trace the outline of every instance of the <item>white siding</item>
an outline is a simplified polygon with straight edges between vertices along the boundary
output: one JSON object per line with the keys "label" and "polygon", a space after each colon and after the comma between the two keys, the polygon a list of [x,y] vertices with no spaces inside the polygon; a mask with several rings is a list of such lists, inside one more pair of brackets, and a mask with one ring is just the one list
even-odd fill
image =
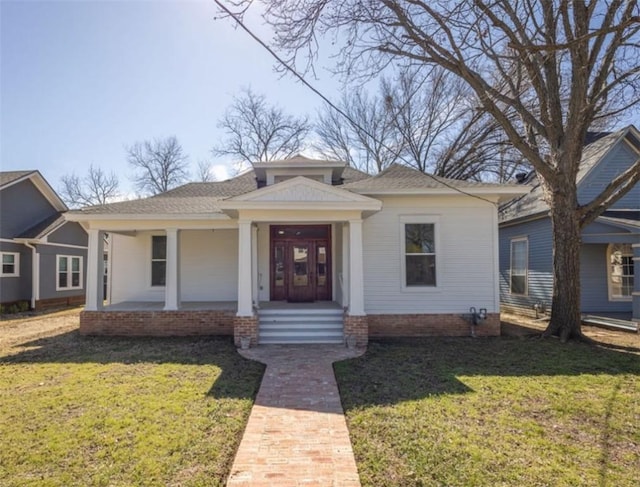
{"label": "white siding", "polygon": [[[494,218],[495,206],[469,197],[435,197],[430,199],[406,197],[385,197],[383,201],[383,210],[364,221],[365,310],[367,314],[422,313],[467,313],[470,306],[485,307],[490,312],[496,312],[497,293],[495,277],[495,245]],[[435,288],[417,288],[403,289],[402,263],[404,243],[401,239],[401,220],[411,215],[418,217],[433,217],[437,220],[436,237],[439,246],[436,250],[439,282]]]}
{"label": "white siding", "polygon": [[180,268],[181,276],[181,292],[183,301],[237,301],[238,279],[238,230],[221,230],[217,229],[214,231],[208,230],[198,231],[182,231],[180,244],[181,262]]}
{"label": "white siding", "polygon": [[[237,299],[237,274],[238,234],[237,230],[217,230],[185,230],[180,232],[180,256],[181,300],[186,301],[233,301]],[[112,303],[126,301],[164,301],[164,287],[150,287],[151,261],[151,235],[163,235],[163,232],[140,232],[134,237],[112,234],[112,243],[109,256],[112,260],[111,277]]]}

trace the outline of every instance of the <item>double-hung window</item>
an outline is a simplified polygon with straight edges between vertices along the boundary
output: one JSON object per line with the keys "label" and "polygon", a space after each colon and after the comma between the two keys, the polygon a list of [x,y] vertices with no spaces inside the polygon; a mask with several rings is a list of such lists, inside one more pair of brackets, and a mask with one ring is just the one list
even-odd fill
{"label": "double-hung window", "polygon": [[166,236],[152,236],[151,274],[151,286],[166,286]]}
{"label": "double-hung window", "polygon": [[82,288],[82,256],[73,256],[57,255],[57,290],[78,289]]}
{"label": "double-hung window", "polygon": [[523,295],[527,295],[528,255],[528,237],[519,237],[511,240],[510,271],[510,290],[511,294]]}
{"label": "double-hung window", "polygon": [[435,287],[437,283],[436,262],[436,223],[422,223],[417,221],[404,221],[402,226],[403,230],[402,235],[403,240],[404,274],[404,288],[427,287]]}
{"label": "double-hung window", "polygon": [[633,291],[634,275],[634,271],[633,252],[630,244],[610,244],[608,248],[608,258],[609,292],[610,300],[631,300]]}
{"label": "double-hung window", "polygon": [[19,260],[20,254],[12,252],[2,252],[0,253],[2,260],[2,266],[0,276],[5,277],[19,277]]}

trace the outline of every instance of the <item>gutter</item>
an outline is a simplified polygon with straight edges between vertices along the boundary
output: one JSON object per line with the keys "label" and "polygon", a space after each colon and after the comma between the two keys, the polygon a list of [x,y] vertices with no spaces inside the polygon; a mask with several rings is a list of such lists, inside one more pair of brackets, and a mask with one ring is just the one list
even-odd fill
{"label": "gutter", "polygon": [[23,244],[28,248],[32,249],[32,281],[31,304],[31,308],[35,310],[36,305],[36,301],[39,297],[39,263],[37,251],[35,246],[28,242],[24,241]]}

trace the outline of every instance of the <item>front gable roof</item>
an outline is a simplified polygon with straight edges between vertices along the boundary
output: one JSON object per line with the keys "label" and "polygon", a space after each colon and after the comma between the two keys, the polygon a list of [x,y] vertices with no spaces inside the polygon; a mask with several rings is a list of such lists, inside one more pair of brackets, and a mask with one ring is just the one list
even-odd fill
{"label": "front gable roof", "polygon": [[246,194],[228,198],[218,203],[219,207],[224,210],[253,209],[311,209],[332,208],[370,210],[379,210],[382,203],[378,200],[350,192],[335,186],[331,186],[302,176],[298,176],[276,184],[258,189]]}

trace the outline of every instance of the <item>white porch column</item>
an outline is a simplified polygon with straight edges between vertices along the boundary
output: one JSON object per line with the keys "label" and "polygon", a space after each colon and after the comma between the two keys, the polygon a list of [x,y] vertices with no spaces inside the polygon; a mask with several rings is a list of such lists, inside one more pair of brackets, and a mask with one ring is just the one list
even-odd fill
{"label": "white porch column", "polygon": [[343,260],[342,265],[342,303],[343,307],[349,307],[349,285],[350,281],[349,276],[349,239],[348,224],[344,223],[342,226],[342,256]]}
{"label": "white porch column", "polygon": [[239,220],[238,225],[239,232],[238,239],[239,244],[238,261],[238,307],[237,316],[253,316],[252,295],[252,241],[251,220]]}
{"label": "white porch column", "polygon": [[178,310],[180,307],[180,274],[179,269],[180,265],[179,250],[179,237],[180,233],[178,229],[174,228],[166,229],[166,272],[165,295],[165,310]]}
{"label": "white porch column", "polygon": [[363,263],[362,220],[349,220],[349,244],[350,248],[349,269],[349,315],[354,316],[360,316],[365,315],[364,309],[363,270]]}
{"label": "white porch column", "polygon": [[252,275],[252,303],[257,307],[259,307],[258,270],[258,227],[254,224],[251,228],[251,253]]}
{"label": "white porch column", "polygon": [[85,310],[90,311],[97,311],[102,310],[103,306],[104,252],[104,232],[97,229],[88,229],[88,249],[86,269],[86,297]]}

